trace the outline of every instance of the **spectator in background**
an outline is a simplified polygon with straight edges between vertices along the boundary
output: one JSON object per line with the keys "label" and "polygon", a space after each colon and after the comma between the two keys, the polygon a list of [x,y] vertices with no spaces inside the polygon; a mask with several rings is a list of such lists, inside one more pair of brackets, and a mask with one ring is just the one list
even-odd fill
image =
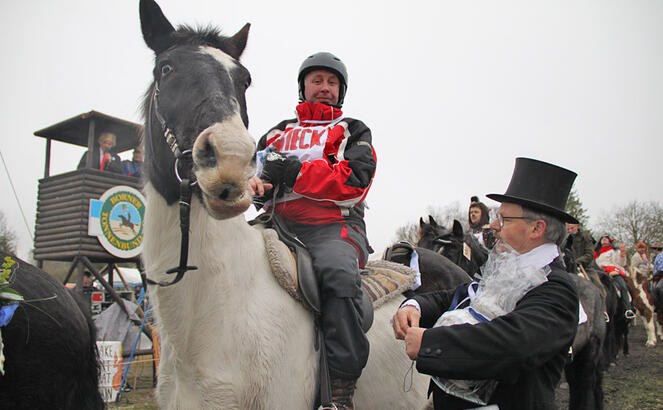
{"label": "spectator in background", "polygon": [[483,246],[491,250],[495,243],[495,237],[494,230],[490,226],[489,210],[487,206],[481,202],[479,200],[477,196],[472,196],[468,214],[469,227],[471,232]]}
{"label": "spectator in background", "polygon": [[652,273],[653,269],[653,265],[650,261],[647,250],[647,245],[643,242],[638,242],[636,246],[636,251],[631,258],[631,262],[630,266],[632,274],[640,274],[649,277]]}
{"label": "spectator in background", "polygon": [[[589,278],[598,288],[605,291],[597,272],[598,268],[594,262],[594,248],[595,242],[592,236],[586,231],[580,229],[580,224],[566,223],[566,227],[568,235],[564,249],[565,261],[567,264],[567,270],[572,273],[578,273],[580,267],[582,267]],[[572,266],[568,266],[570,261]]]}
{"label": "spectator in background", "polygon": [[129,176],[133,176],[138,178],[142,178],[143,153],[143,148],[140,146],[136,146],[133,151],[132,160],[126,160],[122,162],[123,168],[123,174]]}
{"label": "spectator in background", "polygon": [[653,269],[655,280],[658,275],[659,280],[663,273],[663,244],[659,243],[655,243],[651,247],[653,254],[652,258],[654,261],[653,265]]}
{"label": "spectator in background", "polygon": [[629,289],[625,282],[627,274],[626,269],[626,251],[624,243],[620,243],[618,252],[613,246],[614,239],[607,235],[602,235],[596,248],[596,257],[595,261],[600,268],[607,274],[612,277],[619,291],[621,304],[627,319],[633,319],[635,315],[631,300]]}
{"label": "spectator in background", "polygon": [[95,285],[94,284],[95,279],[91,272],[90,272],[86,270],[84,273],[83,277],[82,286],[84,289],[97,289]]}
{"label": "spectator in background", "polygon": [[[122,174],[122,165],[120,157],[118,155],[111,152],[112,148],[116,145],[116,137],[114,133],[105,132],[100,134],[97,140],[99,147],[99,154],[92,157],[91,168]],[[86,168],[87,166],[87,158],[90,153],[86,151],[79,162],[77,169]]]}
{"label": "spectator in background", "polygon": [[569,237],[567,241],[567,245],[570,245],[574,256],[576,265],[581,265],[586,269],[588,269],[590,264],[594,261],[594,240],[588,232],[581,230],[579,224],[575,224],[567,223],[566,226]]}
{"label": "spectator in background", "polygon": [[[659,242],[651,246],[653,254],[652,259],[654,259],[653,270],[653,275],[652,279],[653,283],[653,290],[652,292],[657,305],[657,309],[663,299],[663,281],[660,279],[663,278],[663,245]],[[660,310],[657,311],[659,315],[662,314]]]}

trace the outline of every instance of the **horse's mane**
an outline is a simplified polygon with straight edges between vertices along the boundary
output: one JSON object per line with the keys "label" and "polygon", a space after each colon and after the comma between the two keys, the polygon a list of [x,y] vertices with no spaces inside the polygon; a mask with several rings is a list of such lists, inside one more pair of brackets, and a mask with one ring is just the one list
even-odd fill
{"label": "horse's mane", "polygon": [[223,50],[225,49],[225,41],[228,37],[221,34],[221,30],[217,27],[210,25],[202,27],[193,27],[186,25],[180,25],[172,35],[174,43],[173,45],[209,46]]}

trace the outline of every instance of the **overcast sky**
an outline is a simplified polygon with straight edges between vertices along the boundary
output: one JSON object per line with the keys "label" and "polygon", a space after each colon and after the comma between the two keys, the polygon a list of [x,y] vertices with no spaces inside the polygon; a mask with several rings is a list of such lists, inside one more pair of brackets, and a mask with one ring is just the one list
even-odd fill
{"label": "overcast sky", "polygon": [[[614,207],[632,200],[663,202],[660,159],[663,149],[663,4],[662,0],[514,1],[341,1],[163,0],[158,3],[172,24],[214,24],[231,36],[247,22],[253,24],[242,60],[254,79],[247,96],[251,133],[256,139],[282,119],[292,117],[297,99],[296,72],[302,60],[314,51],[330,51],[347,63],[349,79],[344,115],[361,119],[371,128],[379,166],[368,198],[367,227],[371,243],[378,253],[395,239],[395,229],[424,215],[427,209],[457,201],[464,207],[475,193],[489,206],[498,205],[483,195],[506,191],[516,156],[534,157],[577,171],[576,189],[592,220]],[[43,176],[45,140],[34,136],[32,132],[92,109],[141,124],[138,106],[151,78],[153,55],[141,38],[137,0],[0,1],[1,74],[0,149],[7,164],[31,232],[34,228],[38,179]],[[18,256],[26,256],[33,243],[11,189],[5,168],[0,167],[1,209],[19,239]],[[84,149],[53,142],[51,176],[74,169]]]}

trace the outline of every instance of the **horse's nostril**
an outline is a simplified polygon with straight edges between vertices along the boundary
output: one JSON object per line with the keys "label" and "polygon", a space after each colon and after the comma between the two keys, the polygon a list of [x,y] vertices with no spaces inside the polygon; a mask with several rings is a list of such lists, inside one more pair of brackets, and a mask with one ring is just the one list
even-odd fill
{"label": "horse's nostril", "polygon": [[197,161],[199,166],[204,167],[212,167],[216,166],[217,160],[216,162],[216,157],[214,149],[212,145],[207,141],[203,145],[203,146],[198,149],[196,154]]}
{"label": "horse's nostril", "polygon": [[223,189],[219,195],[219,198],[222,200],[227,200],[230,194],[230,189],[226,189],[228,188],[224,189]]}

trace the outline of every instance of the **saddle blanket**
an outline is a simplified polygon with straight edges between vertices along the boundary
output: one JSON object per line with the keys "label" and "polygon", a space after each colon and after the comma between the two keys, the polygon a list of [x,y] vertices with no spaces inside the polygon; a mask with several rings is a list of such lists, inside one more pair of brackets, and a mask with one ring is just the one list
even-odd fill
{"label": "saddle blanket", "polygon": [[[369,297],[375,309],[412,287],[417,278],[417,272],[409,267],[393,262],[381,260],[367,262],[365,270],[361,272],[362,289]],[[272,229],[263,229],[262,231],[269,262],[273,273],[278,282],[292,297],[301,302],[302,300],[298,290],[298,282],[295,256],[285,244],[279,240],[276,232]]]}

